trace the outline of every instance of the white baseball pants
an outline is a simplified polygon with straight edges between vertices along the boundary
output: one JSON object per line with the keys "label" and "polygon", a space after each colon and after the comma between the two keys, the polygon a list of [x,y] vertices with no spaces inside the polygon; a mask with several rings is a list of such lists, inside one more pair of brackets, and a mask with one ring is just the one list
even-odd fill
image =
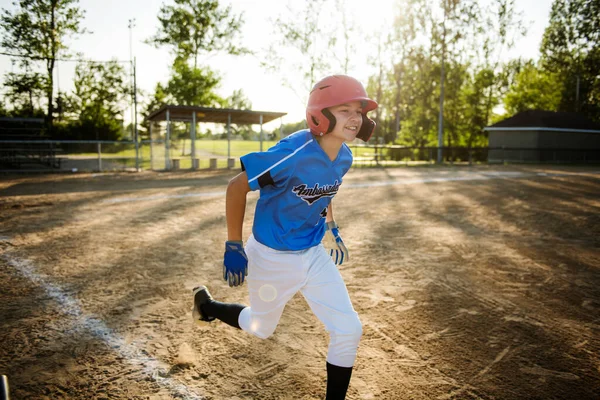
{"label": "white baseball pants", "polygon": [[243,330],[263,339],[272,335],[275,330],[287,302],[300,290],[312,310],[330,334],[330,340],[327,361],[331,364],[343,367],[353,367],[359,342],[362,335],[362,325],[352,305],[344,282],[336,266],[322,245],[315,246],[306,250],[298,251],[280,251],[272,249],[258,242],[252,236],[248,239],[245,250],[249,260],[247,281],[249,293],[250,306],[243,309],[239,316],[239,325]]}

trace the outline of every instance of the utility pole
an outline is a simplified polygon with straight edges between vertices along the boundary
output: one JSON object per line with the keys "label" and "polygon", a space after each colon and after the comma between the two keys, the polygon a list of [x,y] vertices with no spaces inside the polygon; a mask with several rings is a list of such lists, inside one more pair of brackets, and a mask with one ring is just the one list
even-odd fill
{"label": "utility pole", "polygon": [[443,1],[444,12],[443,23],[442,50],[441,63],[441,86],[439,112],[438,135],[438,143],[437,162],[441,164],[443,160],[443,155],[442,151],[443,145],[443,114],[444,92],[444,69],[446,38],[446,5]]}
{"label": "utility pole", "polygon": [[137,112],[137,99],[136,68],[136,59],[134,56],[133,73],[133,83],[134,91],[133,89],[134,109],[134,118],[133,122],[134,128],[135,151],[136,157],[136,172],[139,172],[139,144],[138,135]]}
{"label": "utility pole", "polygon": [[139,145],[137,123],[137,95],[136,72],[136,60],[133,55],[132,40],[132,30],[135,25],[135,18],[129,20],[128,28],[129,28],[130,59],[131,72],[132,78],[132,99],[133,103],[132,112],[132,137],[135,143],[135,165],[136,171],[139,171]]}
{"label": "utility pole", "polygon": [[580,86],[580,78],[579,73],[576,78],[576,92],[575,111],[578,112],[579,112],[579,104]]}
{"label": "utility pole", "polygon": [[[130,77],[132,84],[132,97],[131,120],[133,124],[134,118],[133,100],[134,95],[133,88],[133,76],[134,72],[133,61],[132,35],[132,31],[135,26],[135,19],[128,19],[129,39],[130,61]],[[132,139],[135,135],[135,130],[132,124],[131,135]]]}

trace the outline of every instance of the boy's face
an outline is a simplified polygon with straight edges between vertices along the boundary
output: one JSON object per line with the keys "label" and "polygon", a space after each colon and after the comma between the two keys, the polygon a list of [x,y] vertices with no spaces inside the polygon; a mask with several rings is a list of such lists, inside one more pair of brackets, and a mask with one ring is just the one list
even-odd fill
{"label": "boy's face", "polygon": [[354,140],[360,129],[362,124],[362,109],[361,102],[357,101],[347,103],[328,108],[336,119],[336,123],[333,131],[328,134],[344,141],[350,141]]}

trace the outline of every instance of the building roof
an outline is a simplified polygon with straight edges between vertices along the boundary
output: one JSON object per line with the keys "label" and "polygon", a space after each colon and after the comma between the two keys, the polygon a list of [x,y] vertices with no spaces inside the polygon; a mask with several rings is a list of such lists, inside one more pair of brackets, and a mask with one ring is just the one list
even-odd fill
{"label": "building roof", "polygon": [[265,111],[259,111],[219,108],[214,108],[194,106],[187,106],[165,105],[150,114],[146,119],[152,121],[167,121],[167,110],[169,113],[169,121],[191,122],[193,113],[195,113],[197,122],[221,123],[226,124],[230,115],[232,124],[255,124],[266,123],[285,115],[288,113]]}
{"label": "building roof", "polygon": [[485,128],[486,131],[525,130],[571,131],[578,132],[600,133],[600,124],[593,121],[581,114],[566,112],[557,112],[537,110],[528,110],[516,114],[513,116]]}

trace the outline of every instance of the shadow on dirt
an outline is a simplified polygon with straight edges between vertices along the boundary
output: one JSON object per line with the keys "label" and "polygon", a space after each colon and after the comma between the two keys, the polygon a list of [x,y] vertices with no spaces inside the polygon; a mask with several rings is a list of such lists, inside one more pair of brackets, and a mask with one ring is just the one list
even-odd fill
{"label": "shadow on dirt", "polygon": [[[392,189],[385,196],[398,199],[398,217],[381,221],[372,234],[375,238],[411,234],[419,237],[419,242],[396,240],[393,247],[379,248],[379,252],[397,252],[398,273],[420,278],[428,277],[431,282],[424,291],[405,294],[418,304],[396,318],[413,321],[407,328],[400,322],[399,332],[390,331],[386,334],[430,359],[425,364],[437,368],[454,383],[447,390],[449,396],[514,399],[527,398],[566,398],[593,399],[600,388],[596,373],[600,343],[595,335],[600,308],[599,229],[597,207],[590,205],[600,197],[600,181],[589,178],[571,180],[543,178],[536,180],[521,179],[424,185],[422,191]],[[408,224],[400,218],[404,207],[418,207],[418,222]],[[425,263],[415,266],[402,260],[423,259],[423,251],[427,254]],[[430,235],[439,230],[440,236]],[[425,324],[414,324],[418,319]]]}
{"label": "shadow on dirt", "polygon": [[15,196],[24,196],[48,194],[60,194],[110,191],[115,192],[125,192],[149,189],[172,188],[190,188],[210,186],[226,186],[229,180],[240,171],[220,170],[196,172],[191,171],[169,172],[116,173],[59,175],[45,175],[21,177],[15,176],[7,178],[4,188],[0,190],[0,197]]}

